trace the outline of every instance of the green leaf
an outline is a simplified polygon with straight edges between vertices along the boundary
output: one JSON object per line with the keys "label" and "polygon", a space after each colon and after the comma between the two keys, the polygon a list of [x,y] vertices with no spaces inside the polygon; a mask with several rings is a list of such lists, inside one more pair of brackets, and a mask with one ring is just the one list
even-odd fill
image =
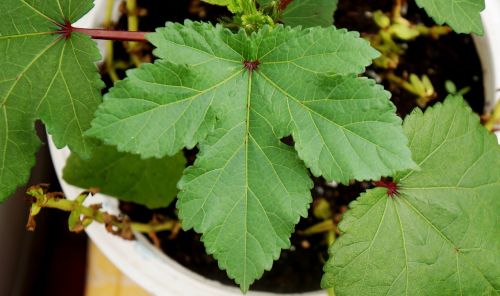
{"label": "green leaf", "polygon": [[479,13],[485,9],[485,4],[484,0],[415,0],[418,6],[425,9],[428,14],[439,24],[441,25],[445,23],[449,25],[452,29],[458,33],[470,33],[472,32],[481,35],[485,32],[484,31]]}
{"label": "green leaf", "polygon": [[[356,34],[343,30],[315,28],[306,30],[278,27],[272,30],[267,27],[249,37],[244,31],[234,34],[220,26],[214,27],[209,24],[187,22],[183,25],[171,24],[148,37],[157,48],[155,53],[161,60],[128,73],[128,78],[114,87],[106,97],[98,111],[89,133],[124,151],[139,153],[144,157],[172,155],[184,147],[192,147],[199,143],[200,152],[194,166],[187,169],[179,186],[181,190],[177,204],[184,228],[193,228],[202,234],[207,250],[219,260],[219,265],[245,289],[278,259],[280,249],[290,247],[289,237],[300,216],[305,216],[311,199],[309,190],[312,184],[301,158],[314,174],[345,183],[352,179],[376,179],[413,166],[400,123],[387,92],[370,80],[357,77],[378,53]],[[293,134],[299,158],[294,149],[281,143],[280,138]],[[246,60],[247,65],[254,60],[256,68],[251,72],[243,65]]]}
{"label": "green leaf", "polygon": [[203,0],[201,1],[206,2],[215,5],[223,6],[227,6],[227,8],[233,13],[243,12],[242,6],[240,2],[242,0]]}
{"label": "green leaf", "polygon": [[113,147],[103,146],[95,149],[91,158],[85,160],[72,153],[64,169],[64,179],[69,183],[82,188],[98,187],[102,193],[111,195],[120,199],[144,205],[150,208],[166,207],[173,201],[177,194],[176,185],[182,175],[186,162],[185,158],[181,152],[171,157],[142,159],[137,155],[119,152]]}
{"label": "green leaf", "polygon": [[500,148],[495,137],[480,125],[478,116],[473,114],[461,97],[452,97],[425,112],[416,111],[406,118],[403,129],[409,138],[414,160],[420,165],[420,170],[412,170],[399,174],[395,179],[398,183],[399,195],[390,198],[383,187],[370,190],[352,203],[340,226],[343,233],[330,250],[331,257],[325,267],[325,275],[322,282],[323,287],[334,287],[336,295],[495,295],[500,291],[500,215]]}
{"label": "green leaf", "polygon": [[103,85],[99,78],[95,62],[101,58],[94,42],[86,36],[76,33],[66,39],[55,32],[59,29],[55,23],[63,23],[67,20],[73,22],[85,14],[92,6],[92,1],[51,0],[42,1],[2,0],[0,4],[0,65],[1,72],[0,77],[0,201],[4,200],[18,187],[28,180],[30,169],[34,163],[34,155],[38,148],[39,141],[34,129],[34,121],[40,119],[45,123],[48,131],[58,147],[67,146],[84,157],[88,157],[96,141],[83,136],[83,132],[89,127],[95,111],[101,100],[100,90]]}
{"label": "green leaf", "polygon": [[338,4],[338,0],[293,0],[285,9],[282,14],[281,19],[284,24],[290,26],[312,27],[319,26],[325,27],[332,26],[334,21],[333,16]]}
{"label": "green leaf", "polygon": [[[305,28],[319,26],[328,27],[333,25],[335,11],[337,8],[338,0],[282,0],[281,3],[276,4],[283,10],[281,14],[280,20],[283,24],[294,27],[295,26],[301,26]],[[260,5],[264,6],[272,4],[274,0],[256,0]]]}

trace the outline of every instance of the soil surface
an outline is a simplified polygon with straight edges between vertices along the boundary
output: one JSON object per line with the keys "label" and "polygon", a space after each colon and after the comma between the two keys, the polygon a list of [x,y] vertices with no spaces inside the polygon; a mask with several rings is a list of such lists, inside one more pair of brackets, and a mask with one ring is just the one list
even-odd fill
{"label": "soil surface", "polygon": [[[447,93],[444,87],[446,80],[452,80],[459,88],[470,87],[471,91],[464,96],[477,113],[482,114],[484,102],[481,67],[471,36],[451,33],[437,40],[425,37],[407,43],[406,53],[401,56],[401,63],[394,73],[403,77],[409,73],[414,73],[419,75],[428,74],[437,92],[437,101],[445,98]],[[327,243],[323,234],[306,236],[296,233],[291,236],[292,246],[290,250],[283,250],[280,259],[273,264],[273,268],[252,286],[252,290],[262,290],[276,292],[303,292],[319,289],[323,265],[327,257]],[[180,231],[174,238],[168,233],[158,233],[162,248],[166,254],[188,268],[207,277],[229,285],[234,285],[224,271],[219,270],[217,263],[211,256],[206,255],[204,246],[200,241],[200,235],[192,231]],[[141,18],[141,31],[152,31],[157,27],[164,25],[166,21],[181,22],[186,18],[214,22],[230,14],[224,8],[209,6],[197,0],[185,1],[139,1],[139,5],[147,13],[147,17]],[[327,183],[321,178],[314,178],[315,184],[312,193],[315,200],[309,212],[309,218],[301,220],[295,229],[303,230],[321,221],[313,216],[312,211],[318,203],[319,198],[324,198],[329,202],[335,223],[339,221],[348,204],[368,188],[373,186],[369,183],[352,182],[351,186],[333,186]],[[345,0],[340,2],[335,18],[337,27],[359,31],[363,34],[373,33],[378,30],[371,17],[373,11],[380,10],[389,13],[392,9],[393,1],[385,0]],[[392,98],[400,116],[404,116],[417,106],[415,96],[383,79],[381,83],[394,94]],[[155,213],[176,219],[175,205],[154,212],[137,205],[123,202],[120,209],[134,220],[148,222]],[[412,21],[432,25],[432,21],[410,0],[405,17]],[[126,52],[120,43],[115,44],[117,59],[128,60]],[[372,67],[366,70],[369,77],[384,77],[384,70]],[[142,50],[146,60],[151,59],[151,45],[144,45]],[[193,162],[196,156],[196,150],[186,151],[189,161]],[[126,30],[126,23],[123,18],[117,26]],[[120,71],[120,76],[124,75],[124,71]]]}

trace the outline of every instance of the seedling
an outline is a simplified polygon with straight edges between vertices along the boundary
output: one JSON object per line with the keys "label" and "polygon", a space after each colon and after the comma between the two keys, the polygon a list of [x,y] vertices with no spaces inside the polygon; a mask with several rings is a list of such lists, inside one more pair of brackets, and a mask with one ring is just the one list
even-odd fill
{"label": "seedling", "polygon": [[421,78],[414,74],[410,74],[408,80],[405,80],[399,77],[392,73],[387,74],[387,79],[393,83],[401,87],[410,93],[416,96],[416,101],[419,107],[425,107],[433,100],[437,98],[437,94],[436,93],[433,85],[428,76],[424,74]]}
{"label": "seedling", "polygon": [[377,50],[381,52],[381,56],[374,60],[375,66],[386,69],[396,69],[399,64],[401,55],[405,53],[407,42],[412,41],[421,36],[426,36],[437,40],[442,36],[451,32],[450,28],[446,26],[433,26],[429,27],[422,24],[414,24],[402,16],[401,10],[403,5],[402,0],[398,0],[390,16],[380,10],[373,12],[373,20],[380,29],[377,34],[365,36]]}
{"label": "seedling", "polygon": [[471,88],[467,86],[459,90],[458,89],[454,82],[450,80],[447,80],[445,83],[445,88],[447,92],[451,95],[459,96],[463,96],[470,92]]}

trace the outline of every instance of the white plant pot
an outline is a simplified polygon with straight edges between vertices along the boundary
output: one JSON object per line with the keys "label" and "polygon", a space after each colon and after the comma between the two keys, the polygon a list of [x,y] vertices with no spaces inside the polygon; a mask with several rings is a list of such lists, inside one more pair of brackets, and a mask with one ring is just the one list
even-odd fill
{"label": "white plant pot", "polygon": [[[139,234],[137,241],[127,241],[109,234],[102,225],[93,224],[86,230],[89,237],[110,260],[123,272],[129,277],[154,295],[177,296],[240,296],[241,292],[236,288],[223,285],[215,281],[207,279],[189,270],[167,256],[150,244],[146,238]],[[480,38],[475,38],[482,62],[484,73],[485,91],[487,108],[491,109],[500,96],[500,2],[496,0],[486,0],[487,9],[483,14],[483,19],[486,35]],[[67,148],[57,149],[49,136],[49,145],[55,169],[63,190],[69,199],[76,197],[83,189],[70,185],[63,180],[62,175],[63,169],[70,152]],[[75,25],[75,26],[93,28],[99,26],[104,12],[105,0],[95,0],[96,7]],[[114,213],[118,213],[118,201],[114,198],[99,194],[87,200],[91,203],[102,203],[104,210]],[[289,295],[318,296],[326,296],[325,290],[300,294],[286,294]],[[286,295],[260,292],[250,292],[246,295],[261,296]]]}

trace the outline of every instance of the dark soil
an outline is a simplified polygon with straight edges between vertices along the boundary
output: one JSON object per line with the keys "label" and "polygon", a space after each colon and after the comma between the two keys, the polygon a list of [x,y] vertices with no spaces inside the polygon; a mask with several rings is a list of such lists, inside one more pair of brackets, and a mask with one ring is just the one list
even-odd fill
{"label": "dark soil", "polygon": [[[427,37],[420,37],[413,41],[407,43],[408,50],[401,57],[399,66],[394,73],[402,78],[413,72],[419,76],[424,74],[428,75],[434,86],[437,93],[437,99],[433,103],[444,100],[448,94],[444,87],[446,79],[453,81],[459,89],[470,86],[471,91],[464,96],[474,111],[479,114],[483,114],[484,102],[484,94],[482,72],[480,61],[471,36],[469,35],[451,33],[437,40]],[[335,26],[339,28],[346,28],[359,32],[363,35],[376,33],[378,29],[372,21],[372,12],[379,10],[386,12],[392,12],[393,0],[351,0],[349,1],[339,1],[339,6],[335,16]],[[415,96],[383,79],[382,84],[393,94],[392,100],[397,107],[399,116],[404,116],[409,113],[417,106]],[[426,14],[423,10],[417,7],[413,0],[408,0],[407,13],[402,15],[413,23],[423,23],[429,26],[435,24]],[[385,71],[372,67],[367,68],[367,76],[372,76],[383,77]]]}
{"label": "dark soil", "polygon": [[[441,101],[447,94],[444,85],[446,80],[451,80],[460,88],[468,86],[472,89],[465,97],[475,111],[481,115],[484,105],[481,67],[471,36],[452,33],[438,40],[422,37],[408,44],[408,49],[401,59],[401,63],[395,73],[403,77],[409,73],[427,74],[435,87]],[[327,245],[323,235],[305,236],[292,234],[292,249],[282,251],[280,259],[274,263],[273,268],[252,286],[252,290],[263,290],[277,292],[304,292],[318,289],[322,273],[322,267],[327,257]],[[234,285],[233,281],[228,279],[226,273],[218,269],[217,262],[210,256],[206,255],[204,246],[200,241],[200,235],[191,231],[181,232],[173,239],[169,233],[160,233],[161,246],[166,254],[188,268],[207,277],[229,285]],[[141,30],[152,31],[157,27],[164,25],[166,21],[182,22],[185,18],[215,22],[222,17],[230,15],[225,9],[206,5],[197,1],[139,1],[141,7],[147,10],[149,16],[141,19]],[[340,1],[339,8],[335,15],[336,26],[358,31],[364,34],[377,32],[377,28],[370,17],[371,13],[379,9],[386,12],[392,11],[393,2],[389,0],[348,0]],[[334,214],[335,222],[339,221],[348,204],[372,184],[356,182],[348,186],[333,187],[320,178],[315,178],[315,187],[311,192],[316,202],[321,196],[328,201]],[[176,219],[175,205],[154,212],[130,203],[121,203],[121,209],[134,220],[148,222],[155,213]],[[417,106],[414,96],[382,79],[384,86],[393,93],[393,101],[397,107],[399,115],[404,116]],[[406,17],[411,21],[432,24],[430,19],[410,1]],[[309,218],[301,220],[295,229],[303,230],[319,222],[309,211]],[[366,75],[376,77],[384,77],[384,70],[369,68]],[[127,57],[123,47],[117,42],[117,56]],[[197,151],[186,151],[188,158],[192,163]],[[147,45],[143,49],[146,55],[151,55],[151,48]],[[117,27],[125,28],[123,20]]]}

